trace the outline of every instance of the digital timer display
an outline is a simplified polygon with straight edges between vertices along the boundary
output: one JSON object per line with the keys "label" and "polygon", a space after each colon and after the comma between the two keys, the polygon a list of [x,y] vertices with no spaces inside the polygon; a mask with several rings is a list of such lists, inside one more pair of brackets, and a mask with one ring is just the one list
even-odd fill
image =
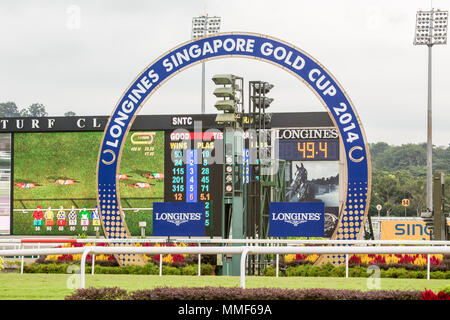
{"label": "digital timer display", "polygon": [[302,161],[333,160],[339,160],[339,141],[336,139],[322,139],[320,140],[278,140],[278,155],[280,159],[297,161],[298,160]]}

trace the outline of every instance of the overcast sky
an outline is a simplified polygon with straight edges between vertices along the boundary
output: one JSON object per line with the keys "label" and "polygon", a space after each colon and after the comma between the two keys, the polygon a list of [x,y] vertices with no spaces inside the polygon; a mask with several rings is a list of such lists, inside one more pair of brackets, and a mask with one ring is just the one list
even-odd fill
{"label": "overcast sky", "polygon": [[[2,0],[0,4],[0,102],[15,101],[20,109],[36,102],[44,104],[50,115],[60,116],[70,110],[79,115],[110,115],[122,93],[145,67],[166,51],[191,38],[192,17],[205,14],[222,17],[221,32],[237,31],[256,32],[279,38],[304,50],[326,67],[338,80],[352,99],[363,125],[369,142],[385,141],[396,145],[426,141],[427,89],[427,46],[413,46],[416,11],[434,8],[449,10],[449,0],[424,0],[406,1],[378,0],[374,1],[300,0],[290,1],[196,0],[60,1],[24,1]],[[245,80],[265,80],[273,83],[271,112],[325,111],[315,95],[292,75],[270,64],[249,59],[222,59],[206,62],[206,112],[215,114],[212,75],[218,73],[232,73],[243,76]],[[148,101],[140,114],[187,113],[201,113],[201,66],[197,65],[177,75],[161,87]],[[448,146],[450,142],[450,82],[447,78],[450,70],[450,45],[433,46],[433,144]]]}

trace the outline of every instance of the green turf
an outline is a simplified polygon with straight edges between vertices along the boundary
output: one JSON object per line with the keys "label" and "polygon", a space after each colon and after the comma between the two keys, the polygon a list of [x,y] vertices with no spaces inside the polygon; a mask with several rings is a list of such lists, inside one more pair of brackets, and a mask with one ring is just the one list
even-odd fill
{"label": "green turf", "polygon": [[[66,296],[71,294],[74,290],[67,287],[78,281],[79,275],[51,274],[8,274],[2,273],[0,277],[0,300],[13,299],[29,300],[34,299],[62,299]],[[147,289],[164,286],[178,287],[183,286],[209,286],[240,287],[240,277],[212,276],[177,276],[163,275],[162,277],[153,275],[110,275],[101,274],[97,275],[86,275],[86,287],[118,287],[129,290]],[[282,278],[268,277],[249,277],[246,280],[246,288],[265,287],[294,288],[323,288],[346,289],[368,290],[366,278],[327,278],[313,277],[309,278],[297,277]],[[399,279],[388,279],[382,278],[380,284],[380,290],[421,290],[425,288],[437,291],[449,284],[449,280]]]}
{"label": "green turf", "polygon": [[[25,182],[38,184],[36,188],[26,189],[14,187],[14,209],[35,209],[39,204],[44,210],[50,206],[54,208],[72,208],[82,208],[86,206],[90,208],[97,206],[96,197],[96,175],[98,151],[103,132],[69,132],[67,133],[48,133],[16,134],[14,144],[15,153],[14,164],[14,183]],[[119,181],[119,187],[121,198],[121,204],[123,208],[151,208],[154,201],[162,201],[164,192],[164,180],[150,180],[142,175],[146,173],[164,173],[164,132],[156,132],[152,145],[132,145],[131,140],[131,131],[124,145],[122,157],[120,163],[120,173],[128,175],[129,179]],[[68,226],[62,233],[54,226],[51,231],[47,231],[45,226],[39,231],[34,231],[32,212],[20,212],[15,211],[13,215],[13,235],[75,235],[83,233],[80,226],[73,232],[68,231]],[[151,212],[140,212],[128,212],[130,217],[127,221],[130,232],[134,235],[140,235],[139,221],[147,221],[147,236],[151,233]],[[78,182],[65,187],[51,182],[57,179],[72,179]],[[135,189],[129,186],[137,182],[150,182],[151,188]],[[96,235],[91,225],[86,233],[90,235]]]}

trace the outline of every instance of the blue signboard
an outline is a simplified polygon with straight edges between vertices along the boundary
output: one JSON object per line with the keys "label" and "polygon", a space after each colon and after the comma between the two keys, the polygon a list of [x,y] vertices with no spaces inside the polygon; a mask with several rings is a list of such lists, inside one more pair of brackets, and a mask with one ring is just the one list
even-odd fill
{"label": "blue signboard", "polygon": [[269,223],[269,236],[274,237],[324,237],[324,202],[296,202],[292,203],[276,202],[272,202],[269,207],[270,214]]}
{"label": "blue signboard", "polygon": [[153,236],[204,236],[205,234],[204,224],[205,216],[205,208],[204,203],[200,202],[196,203],[197,202],[183,203],[178,202],[176,203],[153,203]]}

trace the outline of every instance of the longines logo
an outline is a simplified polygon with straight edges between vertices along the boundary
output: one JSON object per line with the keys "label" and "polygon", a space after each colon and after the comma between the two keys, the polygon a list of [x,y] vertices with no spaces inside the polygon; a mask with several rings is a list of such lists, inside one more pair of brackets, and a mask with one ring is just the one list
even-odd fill
{"label": "longines logo", "polygon": [[319,128],[317,129],[289,129],[277,130],[276,135],[278,139],[286,140],[293,139],[335,139],[339,138],[339,134],[336,128]]}
{"label": "longines logo", "polygon": [[281,212],[279,213],[272,213],[272,220],[275,221],[279,220],[280,221],[294,225],[296,227],[301,224],[310,221],[319,221],[321,217],[321,213],[290,213],[292,212],[286,213]]}
{"label": "longines logo", "polygon": [[201,220],[201,213],[189,212],[191,213],[156,213],[155,220],[162,221],[164,221],[175,224],[177,227],[184,223],[191,221],[196,221]]}

